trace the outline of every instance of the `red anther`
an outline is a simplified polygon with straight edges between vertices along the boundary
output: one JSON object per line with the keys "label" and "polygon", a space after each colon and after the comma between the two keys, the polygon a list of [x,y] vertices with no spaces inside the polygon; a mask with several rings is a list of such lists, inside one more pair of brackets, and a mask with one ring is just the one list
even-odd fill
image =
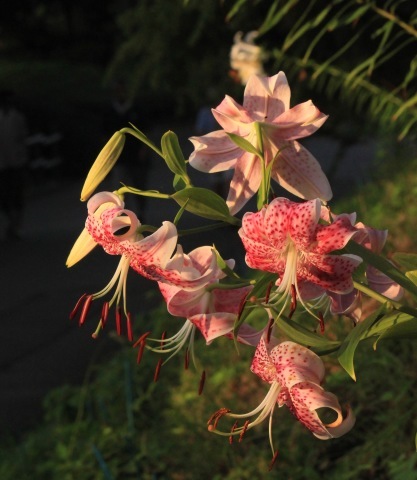
{"label": "red anther", "polygon": [[241,442],[242,441],[245,434],[247,430],[249,424],[249,420],[246,420],[242,428],[242,430],[239,437],[239,442]]}
{"label": "red anther", "polygon": [[295,311],[297,307],[297,296],[296,289],[294,284],[292,284],[291,287],[291,304],[290,309],[289,318],[291,318]]}
{"label": "red anther", "polygon": [[121,307],[118,305],[116,308],[115,314],[116,330],[118,335],[120,336],[121,334]]}
{"label": "red anther", "polygon": [[271,290],[273,285],[273,282],[269,282],[266,292],[265,297],[265,303],[268,303],[270,295]]}
{"label": "red anther", "polygon": [[160,347],[162,350],[164,347],[164,343],[166,336],[166,331],[163,331],[161,336],[161,340]]}
{"label": "red anther", "polygon": [[270,341],[272,333],[272,329],[274,325],[274,319],[272,316],[269,320],[269,322],[267,328],[267,332],[266,339],[267,345]]}
{"label": "red anther", "polygon": [[129,312],[128,311],[126,319],[127,331],[128,340],[131,342],[133,341],[133,333],[132,328],[131,313]]}
{"label": "red anther", "polygon": [[225,408],[223,407],[215,412],[209,419],[207,423],[209,431],[210,429],[210,431],[215,430],[220,419],[221,418],[225,415],[230,412],[230,409]]}
{"label": "red anther", "polygon": [[232,444],[234,439],[234,435],[233,434],[236,429],[238,425],[238,421],[236,420],[231,429],[231,435],[229,437],[229,444]]}
{"label": "red anther", "polygon": [[323,334],[325,330],[324,318],[322,312],[318,312],[319,322],[320,328],[320,332]]}
{"label": "red anther", "polygon": [[238,314],[238,320],[239,320],[241,316],[246,303],[248,297],[250,292],[247,292],[247,293],[242,299],[239,305]]}
{"label": "red anther", "polygon": [[199,384],[198,395],[201,395],[203,391],[205,383],[206,375],[205,371],[204,369],[201,375],[200,382]]}
{"label": "red anther", "polygon": [[138,340],[133,344],[133,348],[135,348],[140,344],[145,341],[148,336],[149,336],[151,332],[148,331],[140,336]]}
{"label": "red anther", "polygon": [[89,310],[93,299],[93,295],[88,295],[85,300],[81,313],[79,321],[79,326],[83,325],[83,323],[84,323]]}
{"label": "red anther", "polygon": [[154,382],[157,382],[159,378],[159,376],[163,361],[161,360],[163,359],[159,359],[159,360],[156,367],[154,375]]}
{"label": "red anther", "polygon": [[79,309],[81,304],[87,295],[85,292],[79,299],[76,304],[72,311],[71,312],[69,316],[69,319],[72,320],[76,315]]}
{"label": "red anther", "polygon": [[184,366],[185,370],[188,370],[189,366],[190,356],[189,348],[187,347],[185,351],[184,360]]}
{"label": "red anther", "polygon": [[102,309],[101,317],[100,321],[101,320],[102,327],[103,329],[105,325],[107,320],[109,309],[109,302],[104,302]]}
{"label": "red anther", "polygon": [[141,343],[138,351],[137,360],[137,361],[138,366],[141,362],[143,355],[146,343],[145,338]]}
{"label": "red anther", "polygon": [[276,451],[273,456],[271,461],[269,465],[269,471],[271,471],[277,459],[279,453],[280,452]]}

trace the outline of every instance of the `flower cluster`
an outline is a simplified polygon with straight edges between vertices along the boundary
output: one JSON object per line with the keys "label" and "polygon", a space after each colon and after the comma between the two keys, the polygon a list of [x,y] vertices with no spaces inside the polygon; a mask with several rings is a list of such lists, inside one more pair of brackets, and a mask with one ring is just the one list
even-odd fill
{"label": "flower cluster", "polygon": [[[163,135],[160,149],[135,127],[122,129],[113,136],[97,158],[86,180],[80,197],[87,202],[88,214],[85,227],[68,257],[67,266],[73,266],[99,244],[107,254],[120,256],[119,266],[109,284],[98,292],[83,295],[71,314],[71,319],[79,314],[79,323],[84,325],[93,300],[103,298],[102,309],[94,337],[106,326],[111,306],[115,305],[116,328],[120,334],[124,315],[128,338],[143,356],[144,349],[171,356],[182,350],[194,357],[194,339],[200,333],[208,345],[223,335],[254,351],[250,370],[270,387],[262,403],[247,414],[234,413],[228,408],[218,409],[208,421],[209,430],[233,438],[236,434],[241,440],[247,431],[268,417],[271,424],[275,407],[287,406],[296,418],[320,440],[342,436],[354,426],[355,418],[351,406],[342,409],[336,396],[322,388],[325,371],[322,355],[335,353],[341,365],[354,378],[353,356],[357,343],[370,336],[389,336],[398,325],[414,320],[417,313],[414,308],[400,302],[406,289],[416,295],[416,287],[410,278],[382,255],[387,233],[357,222],[354,213],[334,214],[328,204],[332,197],[330,185],[317,160],[297,140],[314,133],[328,118],[310,100],[290,108],[290,90],[285,74],[280,72],[271,78],[252,75],[245,87],[243,106],[228,96],[212,111],[221,129],[202,136],[189,138],[195,147],[187,163],[173,131]],[[174,176],[174,193],[167,193],[124,186],[113,192],[93,193],[121,155],[126,135],[132,135],[148,146],[163,159]],[[184,323],[177,333],[168,338],[152,339],[149,331],[136,337],[126,297],[127,274],[130,269],[156,284],[171,316],[182,318]],[[223,226],[227,235],[234,235],[237,225],[247,269],[245,278],[235,270],[235,259],[224,260],[215,246],[201,245],[186,254],[180,244],[178,226],[185,210],[206,219],[208,224],[187,233],[196,233]],[[164,221],[161,226],[143,225],[134,212],[125,208],[124,197],[131,194],[175,201],[180,206],[174,219]],[[226,200],[210,189],[193,186],[187,171],[188,165],[206,173],[235,170]],[[347,316],[354,321],[345,325],[346,335],[342,339],[326,338],[324,326]],[[362,303],[369,298],[380,305],[377,315],[363,315]],[[298,201],[275,196],[272,180],[297,197]],[[236,216],[253,196],[257,196],[257,211],[245,211],[241,217]],[[224,416],[237,420],[229,430],[220,430],[219,423]],[[333,422],[325,423],[317,412],[324,408],[334,413]],[[276,457],[270,426],[270,441],[274,462]],[[250,324],[253,317],[259,319],[256,325]],[[353,336],[351,326],[358,326]]]}

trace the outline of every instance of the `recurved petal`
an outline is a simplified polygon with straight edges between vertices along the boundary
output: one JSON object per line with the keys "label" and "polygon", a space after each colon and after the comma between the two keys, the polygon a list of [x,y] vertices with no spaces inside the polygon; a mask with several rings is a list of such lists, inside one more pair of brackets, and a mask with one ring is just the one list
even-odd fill
{"label": "recurved petal", "polygon": [[319,129],[327,119],[328,115],[323,114],[311,101],[307,101],[296,106],[284,112],[277,117],[264,124],[263,128],[270,139],[274,141],[290,141],[309,136]]}
{"label": "recurved petal", "polygon": [[351,254],[337,255],[327,255],[309,254],[305,266],[305,270],[303,279],[311,282],[322,287],[324,290],[328,290],[335,293],[345,294],[351,292],[353,288],[352,273],[363,260],[359,257]]}
{"label": "recurved petal", "polygon": [[371,266],[368,266],[366,270],[366,274],[368,281],[369,286],[374,290],[379,293],[395,301],[399,300],[403,297],[404,293],[404,289],[397,283],[383,273]]}
{"label": "recurved petal", "polygon": [[253,286],[250,286],[237,289],[232,289],[228,290],[224,289],[214,289],[212,292],[214,303],[214,310],[218,312],[227,312],[231,313],[238,314],[241,303],[251,290],[252,290]]}
{"label": "recurved petal", "polygon": [[[354,424],[354,417],[350,410],[344,420],[340,405],[337,398],[334,394],[325,391],[318,385],[306,382],[294,386],[289,392],[292,403],[291,410],[300,421],[304,425],[317,437],[323,440],[341,436],[352,428]],[[317,414],[317,410],[322,408],[333,410],[336,414],[336,420],[329,424],[324,424]]]}
{"label": "recurved petal", "polygon": [[190,165],[197,170],[212,173],[228,170],[234,168],[237,158],[242,154],[242,150],[234,144],[223,130],[218,130],[203,136],[194,136],[189,139],[193,144],[195,149],[190,156],[189,161]]}
{"label": "recurved petal", "polygon": [[151,235],[135,242],[126,241],[122,242],[123,253],[129,257],[131,267],[140,273],[143,273],[143,267],[150,266],[155,266],[164,268],[171,256],[177,243],[177,230],[175,225],[169,221],[165,221],[159,229]]}
{"label": "recurved petal", "polygon": [[278,373],[278,378],[281,385],[290,389],[295,385],[302,382],[308,382],[318,384],[323,380],[325,371],[323,363],[320,357],[310,350],[303,346],[291,341],[287,341],[279,344],[270,351],[270,358],[274,364]]}
{"label": "recurved petal", "polygon": [[326,254],[336,250],[342,249],[359,231],[352,225],[350,215],[339,215],[334,222],[329,225],[317,225],[317,243],[314,249],[314,253]]}
{"label": "recurved petal", "polygon": [[228,334],[233,331],[234,326],[236,319],[236,315],[231,313],[221,312],[210,314],[201,314],[190,317],[189,319],[200,331],[209,345],[215,338]]}
{"label": "recurved petal", "polygon": [[253,358],[252,363],[250,368],[252,372],[258,376],[264,381],[268,383],[271,383],[277,380],[278,374],[276,367],[269,355],[268,347],[263,336],[259,341]]}
{"label": "recurved petal", "polygon": [[239,158],[235,166],[235,170],[233,178],[232,178],[228,195],[226,202],[229,208],[231,215],[235,215],[240,210],[258,190],[261,183],[262,175],[262,169],[261,160],[255,155],[245,151]]}
{"label": "recurved petal", "polygon": [[296,141],[280,144],[280,153],[274,164],[272,171],[272,176],[280,185],[291,193],[301,198],[308,199],[320,198],[322,200],[327,201],[332,198],[332,193],[330,185],[326,176],[322,170],[319,163],[311,153]]}
{"label": "recurved petal", "polygon": [[241,136],[246,136],[251,131],[252,127],[253,119],[248,111],[229,96],[225,96],[225,98],[212,112],[217,121],[226,132],[237,134]]}

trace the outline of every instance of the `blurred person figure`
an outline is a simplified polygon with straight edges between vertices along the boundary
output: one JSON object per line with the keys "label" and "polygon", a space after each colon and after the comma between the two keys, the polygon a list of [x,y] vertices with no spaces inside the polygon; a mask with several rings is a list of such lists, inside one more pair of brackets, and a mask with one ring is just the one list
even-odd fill
{"label": "blurred person figure", "polygon": [[8,239],[15,239],[19,238],[20,230],[23,214],[27,174],[27,168],[28,156],[26,144],[27,134],[27,124],[25,116],[16,108],[14,91],[4,90],[0,92],[0,206],[8,221],[6,234]]}

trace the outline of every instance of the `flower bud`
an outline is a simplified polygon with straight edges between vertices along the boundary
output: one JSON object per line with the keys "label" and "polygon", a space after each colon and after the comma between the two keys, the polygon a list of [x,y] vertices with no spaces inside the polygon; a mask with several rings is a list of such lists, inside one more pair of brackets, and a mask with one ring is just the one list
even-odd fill
{"label": "flower bud", "polygon": [[125,135],[119,131],[116,131],[101,151],[90,170],[85,181],[81,194],[81,201],[86,201],[111,170],[118,159],[123,149],[125,141]]}

